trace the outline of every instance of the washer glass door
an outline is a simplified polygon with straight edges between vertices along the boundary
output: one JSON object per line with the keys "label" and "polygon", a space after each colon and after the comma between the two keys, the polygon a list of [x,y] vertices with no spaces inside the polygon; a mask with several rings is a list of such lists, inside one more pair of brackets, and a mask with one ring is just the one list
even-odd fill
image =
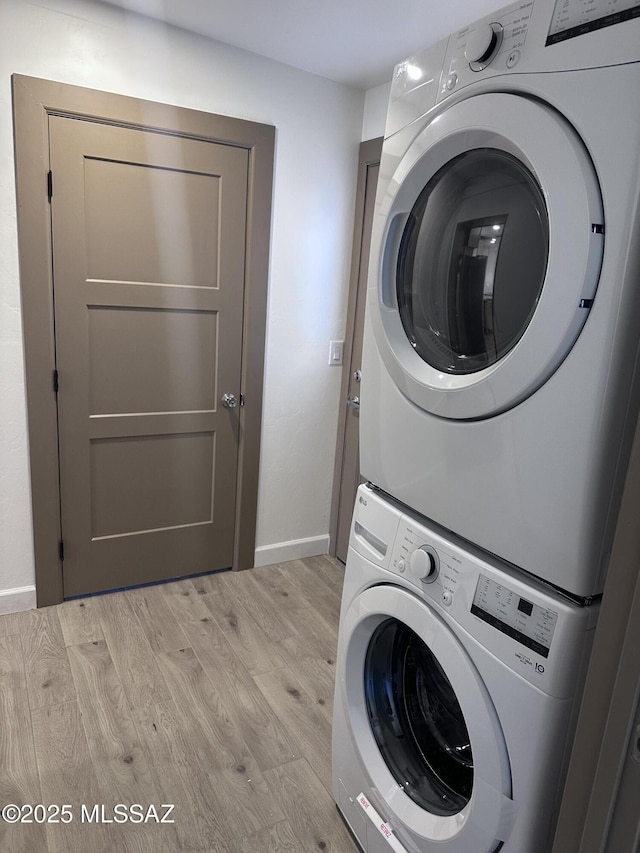
{"label": "washer glass door", "polygon": [[361,591],[342,615],[337,665],[338,683],[351,738],[363,770],[362,788],[404,839],[410,837],[417,846],[434,842],[445,847],[448,840],[458,853],[490,853],[508,836],[515,812],[511,794],[510,763],[502,729],[486,685],[458,638],[425,601],[393,584],[381,584]]}
{"label": "washer glass door", "polygon": [[469,733],[460,707],[451,684],[437,660],[426,645],[412,630],[396,619],[390,618],[380,624],[370,640],[364,667],[365,691],[369,720],[376,742],[391,773],[412,800],[433,814],[452,815],[461,811],[468,803],[473,789],[473,761]]}

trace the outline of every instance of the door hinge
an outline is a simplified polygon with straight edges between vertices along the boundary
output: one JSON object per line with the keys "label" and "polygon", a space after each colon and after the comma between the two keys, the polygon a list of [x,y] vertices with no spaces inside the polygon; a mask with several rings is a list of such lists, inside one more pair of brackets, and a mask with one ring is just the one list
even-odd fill
{"label": "door hinge", "polygon": [[59,388],[59,374],[57,369],[53,369],[53,387],[54,393],[58,394]]}
{"label": "door hinge", "polygon": [[63,540],[59,540],[59,559],[60,561],[64,561],[64,544]]}
{"label": "door hinge", "polygon": [[241,407],[244,407],[246,402],[245,395],[241,393],[240,392],[239,398],[239,402]]}
{"label": "door hinge", "polygon": [[48,199],[50,203],[52,198],[53,192],[53,181],[52,172],[50,169],[47,176],[47,185]]}

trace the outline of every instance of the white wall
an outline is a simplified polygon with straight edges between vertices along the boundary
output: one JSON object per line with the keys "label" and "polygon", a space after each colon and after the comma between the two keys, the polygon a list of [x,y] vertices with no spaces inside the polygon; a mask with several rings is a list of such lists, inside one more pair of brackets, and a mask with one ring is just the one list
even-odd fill
{"label": "white wall", "polygon": [[372,139],[383,136],[385,128],[387,111],[391,87],[391,81],[366,92],[363,117],[362,138],[364,140]]}
{"label": "white wall", "polygon": [[[10,77],[15,72],[275,124],[277,131],[262,455],[257,536],[264,563],[275,552],[296,557],[295,548],[318,553],[327,543],[341,369],[327,366],[329,340],[343,338],[358,149],[362,131],[364,93],[257,56],[85,0],[0,0],[0,406],[0,613],[32,602],[34,578],[17,244]],[[279,551],[280,544],[290,542],[293,547]]]}

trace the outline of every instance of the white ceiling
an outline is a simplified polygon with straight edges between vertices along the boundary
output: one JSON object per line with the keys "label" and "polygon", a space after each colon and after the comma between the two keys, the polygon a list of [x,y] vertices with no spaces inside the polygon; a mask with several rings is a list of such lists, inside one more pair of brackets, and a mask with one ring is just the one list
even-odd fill
{"label": "white ceiling", "polygon": [[500,5],[500,0],[101,0],[107,3],[155,18],[345,84],[367,89],[390,81],[394,65],[417,51],[493,10]]}

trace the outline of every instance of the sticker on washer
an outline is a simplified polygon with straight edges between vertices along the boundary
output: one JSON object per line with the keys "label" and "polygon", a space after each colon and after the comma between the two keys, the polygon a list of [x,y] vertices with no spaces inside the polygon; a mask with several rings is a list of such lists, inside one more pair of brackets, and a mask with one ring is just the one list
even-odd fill
{"label": "sticker on washer", "polygon": [[375,827],[386,840],[390,847],[398,853],[407,853],[406,849],[397,839],[388,823],[383,820],[363,793],[359,793],[357,800]]}

